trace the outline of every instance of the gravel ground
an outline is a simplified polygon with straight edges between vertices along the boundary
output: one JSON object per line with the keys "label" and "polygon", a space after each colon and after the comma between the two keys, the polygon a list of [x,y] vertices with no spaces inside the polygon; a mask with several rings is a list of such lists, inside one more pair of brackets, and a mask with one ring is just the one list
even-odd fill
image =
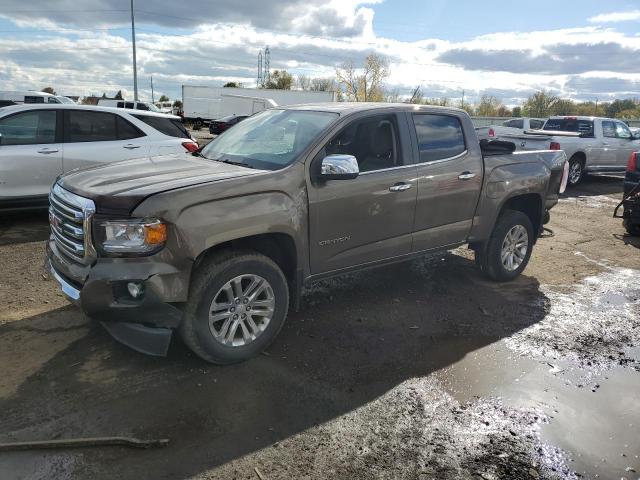
{"label": "gravel ground", "polygon": [[5,215],[0,223],[0,361],[4,367],[0,382],[0,441],[115,435],[170,438],[170,446],[160,450],[130,450],[119,447],[51,452],[0,453],[0,478],[67,479],[219,479],[359,478],[460,479],[508,479],[639,478],[640,470],[640,240],[625,236],[620,221],[610,217],[621,190],[621,179],[598,176],[566,196],[552,212],[552,237],[540,239],[525,274],[512,283],[496,284],[484,280],[473,266],[473,254],[465,249],[430,258],[354,274],[316,284],[306,292],[302,310],[291,314],[280,336],[268,353],[241,365],[221,368],[202,363],[175,340],[166,359],[144,357],[113,341],[104,330],[70,306],[42,271],[44,242],[48,233],[45,213]]}

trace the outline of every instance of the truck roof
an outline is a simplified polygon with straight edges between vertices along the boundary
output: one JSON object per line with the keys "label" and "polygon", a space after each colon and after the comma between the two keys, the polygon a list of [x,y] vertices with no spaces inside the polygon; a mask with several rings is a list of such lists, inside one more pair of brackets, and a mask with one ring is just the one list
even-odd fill
{"label": "truck roof", "polygon": [[550,116],[549,119],[566,119],[585,120],[592,121],[597,119],[602,120],[615,120],[615,119],[607,117],[586,116],[574,115],[556,115],[554,116]]}
{"label": "truck roof", "polygon": [[466,111],[453,107],[446,107],[430,105],[424,105],[401,103],[373,102],[327,102],[323,103],[315,103],[275,107],[273,108],[292,110],[308,110],[334,112],[341,114],[348,114],[363,111],[382,109],[388,109],[408,111],[434,111],[468,113]]}

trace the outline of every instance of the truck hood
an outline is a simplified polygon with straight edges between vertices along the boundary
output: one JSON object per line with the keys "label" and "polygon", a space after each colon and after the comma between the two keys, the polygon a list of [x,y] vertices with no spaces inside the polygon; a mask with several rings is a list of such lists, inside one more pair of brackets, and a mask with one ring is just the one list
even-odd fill
{"label": "truck hood", "polygon": [[144,199],[154,194],[184,187],[259,174],[265,171],[205,159],[187,154],[173,154],[163,156],[147,157],[107,164],[87,169],[75,170],[60,177],[57,181],[62,187],[79,195],[94,200],[97,213],[108,214],[122,214],[127,215]]}

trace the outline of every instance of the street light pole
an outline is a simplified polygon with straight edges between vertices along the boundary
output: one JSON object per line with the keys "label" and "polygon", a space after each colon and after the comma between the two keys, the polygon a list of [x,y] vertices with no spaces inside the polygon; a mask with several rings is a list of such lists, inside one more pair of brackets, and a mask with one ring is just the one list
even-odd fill
{"label": "street light pole", "polygon": [[138,96],[137,75],[136,54],[135,31],[134,8],[134,0],[131,0],[131,22],[132,36],[133,58],[133,69],[134,91],[134,101],[138,102]]}

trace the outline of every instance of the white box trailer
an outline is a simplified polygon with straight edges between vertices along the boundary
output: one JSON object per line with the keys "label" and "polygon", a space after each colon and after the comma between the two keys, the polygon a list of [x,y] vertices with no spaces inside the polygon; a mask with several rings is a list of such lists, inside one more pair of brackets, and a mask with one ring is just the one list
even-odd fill
{"label": "white box trailer", "polygon": [[221,95],[219,118],[223,118],[229,116],[249,116],[266,109],[278,106],[278,105],[274,100],[267,98],[237,95],[231,95],[226,93]]}
{"label": "white box trailer", "polygon": [[222,112],[222,95],[269,99],[273,100],[277,105],[282,106],[310,103],[335,102],[335,92],[302,91],[296,90],[263,89],[196,86],[182,85],[183,114],[185,121],[208,123],[223,116],[232,114],[236,112]]}

